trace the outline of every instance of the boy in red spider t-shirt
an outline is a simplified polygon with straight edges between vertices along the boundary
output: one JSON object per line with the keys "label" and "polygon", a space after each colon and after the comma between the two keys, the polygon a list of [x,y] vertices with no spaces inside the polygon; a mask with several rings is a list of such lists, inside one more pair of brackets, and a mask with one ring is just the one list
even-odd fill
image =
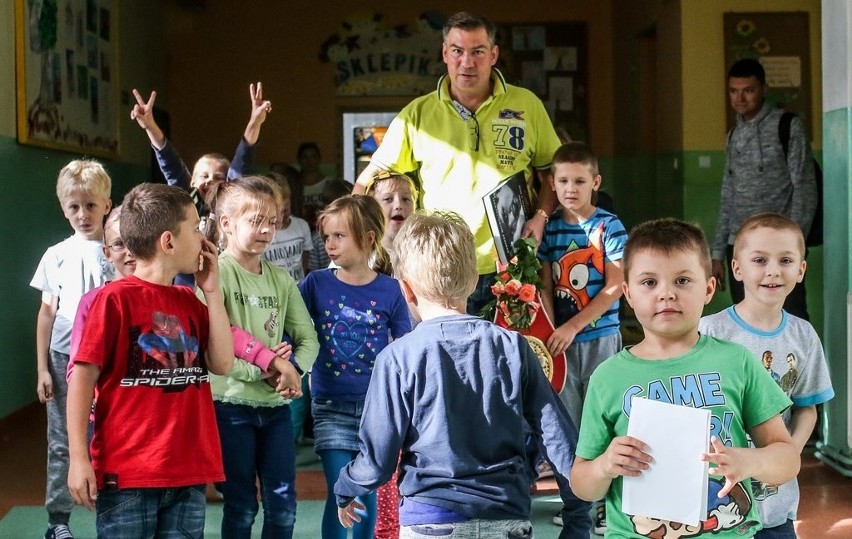
{"label": "boy in red spider t-shirt", "polygon": [[[199,231],[199,218],[190,196],[180,188],[159,184],[141,184],[129,192],[123,201],[120,228],[125,245],[137,257],[136,273],[108,286],[94,299],[75,360],[75,370],[69,384],[68,415],[70,466],[68,484],[74,501],[96,511],[98,537],[125,535],[152,536],[179,529],[200,538],[205,524],[205,483],[225,480],[208,374],[227,374],[233,366],[233,342],[219,282],[217,250]],[[205,306],[188,287],[171,286],[177,273],[192,273],[207,302]],[[98,390],[90,464],[86,432],[94,388]]]}

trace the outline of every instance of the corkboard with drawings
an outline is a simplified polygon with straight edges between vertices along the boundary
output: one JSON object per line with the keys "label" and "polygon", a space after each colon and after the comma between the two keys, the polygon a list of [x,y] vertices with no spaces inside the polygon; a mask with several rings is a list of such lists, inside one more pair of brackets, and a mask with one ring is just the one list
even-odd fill
{"label": "corkboard with drawings", "polygon": [[586,24],[581,22],[499,24],[497,41],[501,53],[497,65],[509,83],[529,89],[541,98],[555,126],[565,130],[573,140],[589,141],[588,84],[588,48]]}
{"label": "corkboard with drawings", "polygon": [[[724,12],[725,94],[727,96],[727,71],[733,63],[742,58],[755,58],[761,62],[766,72],[768,91],[767,100],[785,110],[795,112],[804,122],[809,134],[813,134],[812,113],[812,100],[809,29],[809,14],[805,12]],[[727,131],[735,126],[735,117],[726,100]]]}
{"label": "corkboard with drawings", "polygon": [[119,154],[118,99],[118,0],[15,0],[18,139],[20,143],[96,156],[115,157]]}

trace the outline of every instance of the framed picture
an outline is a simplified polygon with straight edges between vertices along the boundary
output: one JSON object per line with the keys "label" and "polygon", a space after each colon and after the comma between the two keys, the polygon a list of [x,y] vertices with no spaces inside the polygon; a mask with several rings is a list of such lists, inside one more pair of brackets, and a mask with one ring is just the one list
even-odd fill
{"label": "framed picture", "polygon": [[343,158],[342,176],[344,180],[354,184],[360,174],[369,163],[371,155],[380,145],[385,132],[397,113],[393,111],[341,111]]}
{"label": "framed picture", "polygon": [[501,54],[497,64],[509,83],[519,85],[530,90],[542,100],[555,127],[567,133],[574,140],[590,140],[589,100],[588,43],[586,22],[543,22],[538,24],[526,23],[522,25],[503,24],[498,27],[497,40]]}
{"label": "framed picture", "polygon": [[[788,111],[795,112],[803,121],[808,132],[813,134],[813,116],[812,112],[809,25],[809,14],[805,12],[728,12],[723,15],[725,52],[725,95],[727,95],[727,71],[735,61],[746,58],[759,60],[765,69],[768,88],[766,99],[773,104]],[[727,131],[736,126],[736,118],[726,102]]]}
{"label": "framed picture", "polygon": [[524,172],[522,171],[513,175],[483,196],[483,201],[489,226],[491,230],[500,263],[506,264],[513,257],[515,250],[514,244],[521,236],[523,227],[532,212],[532,208]]}
{"label": "framed picture", "polygon": [[119,101],[117,0],[15,0],[18,142],[25,144],[90,155],[115,158],[119,155],[119,130],[118,121]]}

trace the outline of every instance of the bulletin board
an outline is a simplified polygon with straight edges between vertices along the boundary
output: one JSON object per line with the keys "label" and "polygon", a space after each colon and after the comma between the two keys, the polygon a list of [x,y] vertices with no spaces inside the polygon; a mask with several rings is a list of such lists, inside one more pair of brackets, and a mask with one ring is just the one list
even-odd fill
{"label": "bulletin board", "polygon": [[118,0],[15,0],[17,103],[18,139],[20,143],[103,157],[117,157],[119,152],[118,118],[119,106],[118,77]]}
{"label": "bulletin board", "polygon": [[[781,108],[794,112],[803,120],[809,133],[813,133],[812,118],[809,16],[808,12],[754,12],[724,13],[725,66],[725,95],[727,95],[727,71],[735,61],[745,58],[754,58],[760,61],[766,72],[768,89],[767,100]],[[727,112],[727,130],[735,126],[735,116],[726,102]]]}
{"label": "bulletin board", "polygon": [[515,25],[511,24],[499,24],[497,42],[501,53],[496,66],[502,71],[508,82],[530,90],[541,98],[556,128],[564,130],[574,140],[589,141],[588,84],[588,48],[586,24],[582,22],[547,22],[549,23]]}

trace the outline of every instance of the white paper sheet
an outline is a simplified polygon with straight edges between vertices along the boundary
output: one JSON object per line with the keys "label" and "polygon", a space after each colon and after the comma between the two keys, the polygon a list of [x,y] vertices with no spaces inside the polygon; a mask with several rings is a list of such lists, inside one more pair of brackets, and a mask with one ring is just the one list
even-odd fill
{"label": "white paper sheet", "polygon": [[710,433],[710,410],[699,409],[640,398],[633,398],[627,434],[644,442],[650,447],[649,453],[655,459],[650,468],[637,477],[623,477],[622,509],[624,513],[697,526],[707,515],[708,473],[709,464],[700,460],[701,454],[708,452]]}

